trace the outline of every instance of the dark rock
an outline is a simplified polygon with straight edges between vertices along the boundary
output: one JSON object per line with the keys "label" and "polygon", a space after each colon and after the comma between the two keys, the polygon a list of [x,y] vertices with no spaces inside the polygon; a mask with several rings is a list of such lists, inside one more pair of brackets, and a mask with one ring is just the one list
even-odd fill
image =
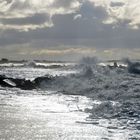
{"label": "dark rock", "polygon": [[[0,85],[4,87],[12,87],[10,88],[15,87],[22,89],[27,90],[35,89],[36,87],[36,85],[34,84],[35,83],[29,80],[24,79],[20,79],[16,78],[18,79],[10,78],[9,78],[4,75],[0,75]],[[13,83],[15,83],[13,85],[5,81],[8,80],[12,82]]]}

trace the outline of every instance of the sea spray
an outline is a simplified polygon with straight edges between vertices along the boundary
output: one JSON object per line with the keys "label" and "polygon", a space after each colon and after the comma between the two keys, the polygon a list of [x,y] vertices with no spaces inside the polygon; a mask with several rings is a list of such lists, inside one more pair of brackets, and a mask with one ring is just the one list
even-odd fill
{"label": "sea spray", "polygon": [[140,74],[140,62],[133,62],[128,58],[126,58],[122,60],[127,64],[128,73],[129,72],[135,74]]}

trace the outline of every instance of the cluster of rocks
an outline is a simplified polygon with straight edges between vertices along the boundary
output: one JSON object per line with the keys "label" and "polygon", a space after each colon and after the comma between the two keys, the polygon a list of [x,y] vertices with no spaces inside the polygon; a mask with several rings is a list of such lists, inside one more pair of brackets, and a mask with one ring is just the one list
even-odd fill
{"label": "cluster of rocks", "polygon": [[25,90],[30,90],[38,88],[41,82],[44,80],[47,82],[49,80],[51,80],[51,77],[47,76],[43,77],[39,77],[33,80],[34,81],[24,79],[12,78],[7,77],[4,75],[0,75],[0,86],[4,87],[15,88],[19,88]]}

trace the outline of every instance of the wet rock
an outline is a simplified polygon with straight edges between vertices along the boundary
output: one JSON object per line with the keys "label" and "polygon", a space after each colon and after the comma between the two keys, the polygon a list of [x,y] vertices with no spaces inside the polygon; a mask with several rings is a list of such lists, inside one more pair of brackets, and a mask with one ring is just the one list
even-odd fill
{"label": "wet rock", "polygon": [[4,75],[0,75],[0,85],[4,87],[13,87],[13,86],[9,84],[5,81],[4,80],[8,78]]}
{"label": "wet rock", "polygon": [[24,80],[21,82],[16,84],[18,85],[16,87],[26,90],[31,90],[36,88],[35,84],[29,80]]}
{"label": "wet rock", "polygon": [[16,78],[18,79],[10,78],[9,78],[4,75],[0,75],[0,85],[4,87],[8,87],[13,88],[14,87],[26,90],[31,90],[36,88],[36,85],[34,84],[35,83],[29,80],[24,79],[20,79]]}

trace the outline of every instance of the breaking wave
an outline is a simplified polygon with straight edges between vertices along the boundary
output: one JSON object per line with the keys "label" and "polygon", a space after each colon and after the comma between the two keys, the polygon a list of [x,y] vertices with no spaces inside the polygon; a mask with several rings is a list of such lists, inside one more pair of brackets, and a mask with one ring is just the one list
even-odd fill
{"label": "breaking wave", "polygon": [[51,89],[55,90],[64,94],[81,95],[82,95],[86,96],[95,100],[101,101],[101,104],[95,106],[94,105],[92,109],[85,110],[91,113],[91,118],[96,118],[100,117],[107,118],[121,118],[119,119],[126,117],[133,118],[137,118],[137,120],[140,116],[140,76],[135,70],[139,63],[135,62],[128,63],[128,67],[115,67],[101,66],[97,65],[96,60],[93,64],[91,60],[89,64],[84,60],[85,63],[80,63],[79,67],[75,67],[79,70],[79,73],[73,74],[67,76],[49,77],[38,78],[39,88],[44,89]]}
{"label": "breaking wave", "polygon": [[4,63],[0,63],[0,68],[9,68],[13,67],[20,68],[18,67],[22,68],[26,68],[24,67],[29,68],[40,68],[49,69],[53,69],[57,68],[55,69],[60,68],[69,68],[75,65],[75,63],[66,63],[62,62],[58,63],[56,62],[52,63],[42,62],[28,61],[30,62],[24,62],[18,63],[20,62],[16,63],[12,62]]}
{"label": "breaking wave", "polygon": [[140,62],[133,62],[127,58],[123,60],[125,61],[123,62],[127,63],[128,67],[128,71],[131,73],[138,74],[140,74]]}
{"label": "breaking wave", "polygon": [[50,77],[48,82],[48,76],[40,77],[36,78],[39,80],[39,87],[43,89],[56,89],[56,91],[62,91],[68,94],[73,94],[86,95],[90,97],[104,99],[121,99],[125,97],[123,96],[136,96],[135,94],[140,90],[139,86],[140,82],[140,76],[138,75],[133,74],[129,73],[129,66],[127,70],[127,68],[121,68],[117,67],[113,68],[100,66],[95,63],[91,64],[86,63],[81,65],[78,65],[80,66],[75,68],[77,68],[79,72],[75,74],[71,74],[66,76],[62,76]]}
{"label": "breaking wave", "polygon": [[30,62],[28,62],[24,64],[24,67],[28,67],[39,68],[54,68],[52,69],[57,68],[61,68],[66,66],[66,65],[62,63],[63,64],[59,63],[39,63],[32,61]]}

